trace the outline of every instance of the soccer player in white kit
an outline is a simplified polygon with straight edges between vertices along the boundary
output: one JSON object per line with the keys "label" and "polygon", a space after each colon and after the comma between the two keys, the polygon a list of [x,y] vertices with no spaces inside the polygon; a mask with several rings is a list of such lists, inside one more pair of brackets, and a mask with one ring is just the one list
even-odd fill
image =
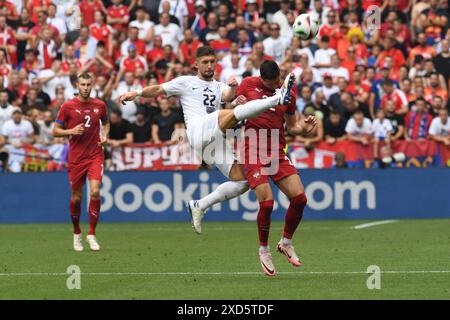
{"label": "soccer player in white kit", "polygon": [[[239,196],[249,189],[248,183],[241,167],[237,162],[232,150],[224,141],[223,136],[226,130],[234,127],[240,121],[256,117],[270,108],[280,105],[287,105],[291,98],[291,91],[296,77],[292,74],[288,75],[281,88],[276,90],[275,95],[264,99],[256,100],[237,106],[233,109],[219,109],[222,102],[232,102],[235,98],[238,84],[235,78],[230,79],[227,85],[214,80],[214,75],[217,63],[215,51],[210,46],[199,47],[196,53],[196,61],[195,65],[198,70],[197,76],[181,76],[160,85],[147,86],[140,91],[132,91],[122,94],[119,99],[123,105],[126,101],[132,101],[139,96],[151,98],[161,95],[170,96],[179,96],[183,110],[187,131],[187,137],[192,147],[203,159],[207,164],[214,165],[230,180],[222,184],[209,195],[197,201],[190,201],[187,206],[192,218],[192,227],[196,233],[201,234],[201,222],[206,209],[217,203]],[[215,152],[206,154],[207,150]],[[237,103],[241,102],[238,97]]]}

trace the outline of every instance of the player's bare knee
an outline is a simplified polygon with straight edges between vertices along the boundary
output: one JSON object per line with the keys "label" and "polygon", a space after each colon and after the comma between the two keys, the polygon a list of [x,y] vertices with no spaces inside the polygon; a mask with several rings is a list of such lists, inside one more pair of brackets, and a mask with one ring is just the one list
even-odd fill
{"label": "player's bare knee", "polygon": [[75,204],[81,203],[82,198],[82,194],[81,194],[77,192],[72,192],[71,197],[71,201]]}
{"label": "player's bare knee", "polygon": [[98,189],[94,189],[90,190],[90,195],[91,199],[99,199],[100,197],[100,190]]}

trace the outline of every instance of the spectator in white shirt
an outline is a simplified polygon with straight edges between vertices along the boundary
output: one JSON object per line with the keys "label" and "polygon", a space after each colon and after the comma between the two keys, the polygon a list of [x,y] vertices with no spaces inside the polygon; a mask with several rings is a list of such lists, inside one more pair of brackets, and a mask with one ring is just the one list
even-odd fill
{"label": "spectator in white shirt", "polygon": [[271,36],[263,41],[264,49],[265,54],[272,57],[278,64],[280,64],[285,54],[286,50],[290,45],[290,39],[280,36],[280,26],[276,23],[272,23],[270,26],[270,32]]}
{"label": "spectator in white shirt", "polygon": [[33,125],[27,120],[23,119],[23,115],[21,109],[18,108],[13,111],[12,118],[4,123],[2,127],[1,135],[6,138],[6,142],[10,144],[15,148],[20,148],[25,145],[34,143],[35,139]]}
{"label": "spectator in white shirt", "polygon": [[126,72],[124,75],[124,80],[119,82],[116,87],[112,94],[111,99],[115,101],[119,105],[121,106],[122,114],[122,118],[127,119],[130,123],[134,123],[136,120],[137,105],[136,105],[135,101],[130,101],[123,105],[119,103],[118,99],[123,92],[135,91],[142,90],[142,86],[136,83],[135,78],[133,72]]}
{"label": "spectator in white shirt", "polygon": [[348,120],[345,130],[347,134],[348,140],[360,143],[366,146],[371,142],[372,138],[372,124],[370,118],[365,118],[363,112],[358,109],[353,115],[351,119]]}
{"label": "spectator in white shirt", "polygon": [[[182,30],[186,29],[188,25],[188,14],[189,14],[186,2],[185,0],[162,0],[160,3],[158,11],[159,15],[160,14],[164,12],[163,7],[165,6],[169,6],[169,14],[176,17],[179,21],[180,25],[179,25]],[[167,3],[169,4],[164,4]]]}
{"label": "spectator in white shirt", "polygon": [[331,56],[331,67],[324,70],[327,70],[323,72],[327,72],[330,73],[333,78],[333,83],[337,83],[339,78],[343,78],[348,81],[349,81],[349,73],[347,69],[343,67],[340,66],[340,59],[337,54],[335,54]]}
{"label": "spectator in white shirt", "polygon": [[12,106],[9,102],[9,95],[7,90],[6,89],[2,89],[1,91],[0,89],[0,133],[2,128],[2,127],[5,122],[11,119],[13,111],[18,108]]}
{"label": "spectator in white shirt", "polygon": [[54,3],[50,3],[47,10],[48,12],[47,23],[57,28],[61,39],[65,39],[64,38],[67,33],[67,29],[65,21],[59,17],[56,16],[57,12],[57,7]]}
{"label": "spectator in white shirt", "polygon": [[329,48],[329,42],[330,40],[328,36],[324,35],[321,39],[319,44],[320,48],[320,49],[316,50],[314,57],[315,61],[315,67],[318,68],[327,68],[331,67],[331,57],[336,54],[336,50],[331,48]]}
{"label": "spectator in white shirt", "polygon": [[386,114],[383,108],[378,109],[376,116],[378,117],[372,122],[372,129],[374,140],[374,158],[377,159],[379,158],[379,154],[378,150],[380,141],[384,141],[387,146],[390,146],[391,136],[393,129],[392,125],[390,120],[386,118]]}
{"label": "spectator in white shirt", "polygon": [[139,5],[136,9],[136,20],[135,20],[130,23],[130,27],[135,27],[139,30],[138,37],[140,39],[147,43],[149,43],[152,41],[154,32],[154,26],[155,26],[154,22],[153,22],[149,20],[146,12],[144,7]]}
{"label": "spectator in white shirt", "polygon": [[159,18],[160,24],[156,25],[154,30],[156,34],[161,36],[163,42],[163,46],[167,44],[173,45],[174,52],[178,53],[179,44],[183,39],[183,34],[179,26],[173,23],[170,23],[170,16],[166,13],[162,13]]}
{"label": "spectator in white shirt", "polygon": [[323,86],[317,89],[323,91],[324,94],[327,101],[331,98],[329,97],[335,93],[339,92],[339,87],[333,84],[333,80],[331,74],[327,72],[326,71],[323,75]]}
{"label": "spectator in white shirt", "polygon": [[242,75],[245,70],[245,69],[241,67],[239,63],[240,61],[240,56],[237,54],[233,54],[231,57],[231,63],[232,63],[231,67],[226,67],[228,68],[223,69],[222,74],[221,72],[220,82],[227,83],[228,83],[228,79],[230,79],[230,77],[235,77],[239,84],[242,79]]}
{"label": "spectator in white shirt", "polygon": [[46,69],[39,72],[38,77],[42,86],[42,90],[49,95],[51,100],[55,99],[56,95],[56,90],[57,85],[62,84],[66,89],[70,84],[70,80],[68,76],[63,73],[61,60],[54,60],[52,64],[51,69]]}
{"label": "spectator in white shirt", "polygon": [[438,117],[434,118],[432,121],[428,132],[431,139],[438,142],[441,142],[447,146],[450,146],[450,122],[448,118],[448,110],[444,108],[439,110]]}
{"label": "spectator in white shirt", "polygon": [[281,30],[280,31],[281,35],[283,38],[287,38],[290,34],[292,28],[293,27],[289,24],[287,15],[290,11],[290,5],[292,1],[290,0],[281,0],[281,9],[274,14],[271,22],[274,23],[278,24]]}

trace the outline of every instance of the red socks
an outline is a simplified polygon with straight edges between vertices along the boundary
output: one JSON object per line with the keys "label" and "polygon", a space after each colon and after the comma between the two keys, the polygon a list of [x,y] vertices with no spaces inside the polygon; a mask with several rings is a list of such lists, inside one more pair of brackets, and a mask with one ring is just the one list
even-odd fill
{"label": "red socks", "polygon": [[73,233],[76,234],[80,234],[81,232],[80,226],[79,224],[80,220],[81,208],[81,203],[79,202],[73,202],[71,199],[70,204],[70,213],[73,226]]}
{"label": "red socks", "polygon": [[90,225],[88,233],[88,235],[95,235],[95,231],[97,223],[99,218],[100,212],[100,206],[101,202],[99,198],[95,200],[91,198],[90,200],[89,207],[89,221]]}
{"label": "red socks", "polygon": [[307,199],[305,193],[303,193],[291,199],[289,207],[286,214],[285,221],[283,236],[284,238],[291,239],[301,220],[303,215],[303,211],[307,203]]}
{"label": "red socks", "polygon": [[272,200],[266,200],[268,201],[263,201],[259,203],[259,209],[257,217],[258,234],[259,236],[260,246],[268,246],[268,242],[269,234],[271,219],[271,214],[273,209],[273,205],[274,201]]}

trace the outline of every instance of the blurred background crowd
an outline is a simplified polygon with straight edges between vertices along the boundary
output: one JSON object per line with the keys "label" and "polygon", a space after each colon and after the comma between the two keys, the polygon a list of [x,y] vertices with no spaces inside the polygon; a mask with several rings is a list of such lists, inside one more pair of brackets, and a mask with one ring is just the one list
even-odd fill
{"label": "blurred background crowd", "polygon": [[[259,67],[265,59],[275,60],[280,66],[283,77],[293,71],[297,78],[297,117],[313,114],[319,119],[317,129],[312,135],[290,137],[289,142],[296,141],[303,143],[306,149],[312,149],[322,140],[332,145],[341,140],[350,140],[365,145],[407,140],[431,139],[450,146],[450,124],[448,120],[450,59],[447,0],[309,0],[82,0],[1,0],[0,23],[0,160],[2,171],[8,170],[7,153],[31,144],[50,149],[65,142],[52,136],[53,122],[61,104],[76,95],[77,74],[82,71],[91,72],[96,76],[92,96],[105,100],[110,111],[111,129],[109,144],[112,148],[131,143],[163,143],[172,141],[174,130],[184,127],[182,111],[177,98],[140,99],[119,108],[118,97],[122,92],[162,83],[178,76],[194,74],[195,51],[199,46],[209,45],[216,50],[219,60],[216,79],[225,83],[231,76],[241,79],[259,74]],[[310,41],[302,41],[293,36],[292,25],[298,14],[316,11],[322,17],[322,26],[318,37]],[[375,157],[380,157],[375,147]]]}

